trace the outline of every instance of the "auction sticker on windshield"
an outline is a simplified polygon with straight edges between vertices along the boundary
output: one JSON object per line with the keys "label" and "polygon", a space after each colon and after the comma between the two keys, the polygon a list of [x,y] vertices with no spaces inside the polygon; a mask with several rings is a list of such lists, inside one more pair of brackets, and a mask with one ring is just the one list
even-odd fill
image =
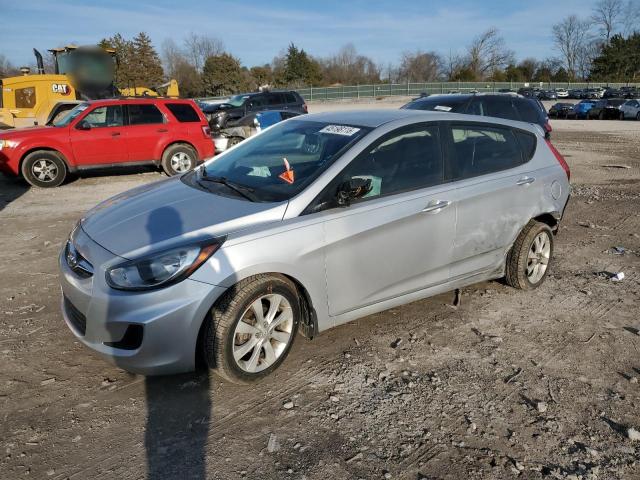
{"label": "auction sticker on windshield", "polygon": [[353,127],[341,125],[327,125],[318,132],[321,133],[325,133],[342,135],[347,136],[352,136],[361,129]]}
{"label": "auction sticker on windshield", "polygon": [[443,111],[448,112],[452,110],[452,108],[448,106],[443,106],[437,105],[439,106],[434,107],[434,110]]}

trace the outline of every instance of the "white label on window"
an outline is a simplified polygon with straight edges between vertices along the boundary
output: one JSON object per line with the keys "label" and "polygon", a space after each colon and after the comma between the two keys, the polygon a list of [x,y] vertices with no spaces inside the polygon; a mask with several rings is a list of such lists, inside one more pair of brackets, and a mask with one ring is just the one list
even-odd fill
{"label": "white label on window", "polygon": [[448,106],[443,106],[437,105],[439,106],[434,107],[434,110],[441,111],[450,112],[452,108]]}
{"label": "white label on window", "polygon": [[328,125],[319,131],[319,133],[339,134],[337,135],[351,136],[358,132],[361,129],[348,126],[338,125]]}

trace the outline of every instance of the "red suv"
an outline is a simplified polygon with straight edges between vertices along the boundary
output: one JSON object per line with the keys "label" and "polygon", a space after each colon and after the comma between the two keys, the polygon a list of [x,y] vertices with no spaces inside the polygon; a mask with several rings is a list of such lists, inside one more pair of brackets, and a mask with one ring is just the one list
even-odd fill
{"label": "red suv", "polygon": [[14,175],[21,175],[32,185],[40,187],[56,187],[63,182],[68,173],[86,169],[149,164],[160,166],[169,175],[181,174],[193,168],[202,160],[214,155],[214,147],[208,122],[201,111],[192,100],[149,98],[130,98],[91,101],[79,104],[65,116],[49,126],[18,129],[0,133],[0,171]]}

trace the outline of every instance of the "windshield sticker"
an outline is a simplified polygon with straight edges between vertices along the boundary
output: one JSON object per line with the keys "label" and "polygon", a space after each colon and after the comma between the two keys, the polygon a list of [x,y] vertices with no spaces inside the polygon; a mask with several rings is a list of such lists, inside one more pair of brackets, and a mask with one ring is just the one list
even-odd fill
{"label": "windshield sticker", "polygon": [[285,169],[283,173],[279,175],[279,178],[289,184],[293,184],[295,179],[294,176],[294,171],[292,170],[288,161],[286,158],[283,158]]}
{"label": "windshield sticker", "polygon": [[339,134],[337,135],[351,136],[361,130],[354,127],[339,125],[328,125],[319,131],[319,133]]}
{"label": "windshield sticker", "polygon": [[448,112],[452,110],[452,107],[447,106],[443,106],[439,105],[434,107],[434,110],[441,111],[443,111]]}

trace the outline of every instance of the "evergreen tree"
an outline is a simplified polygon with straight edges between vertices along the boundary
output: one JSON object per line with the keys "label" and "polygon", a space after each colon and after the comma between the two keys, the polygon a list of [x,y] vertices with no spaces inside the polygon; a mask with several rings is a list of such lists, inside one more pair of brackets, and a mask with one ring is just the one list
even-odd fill
{"label": "evergreen tree", "polygon": [[140,32],[132,41],[133,56],[135,63],[135,77],[137,82],[137,86],[144,86],[152,88],[163,83],[164,79],[164,74],[160,58],[154,47],[150,38],[145,32]]}
{"label": "evergreen tree", "polygon": [[125,39],[121,34],[118,33],[113,36],[102,40],[98,45],[103,48],[110,48],[115,50],[118,63],[116,74],[116,85],[119,89],[136,86],[136,80],[134,52],[133,45],[131,41]]}
{"label": "evergreen tree", "polygon": [[217,96],[233,94],[241,91],[244,85],[244,76],[239,60],[231,55],[226,53],[222,53],[224,54],[207,57],[204,64],[202,75],[202,81],[204,92],[208,95]]}
{"label": "evergreen tree", "polygon": [[320,65],[307,54],[303,49],[298,49],[292,42],[288,47],[284,62],[284,67],[282,73],[282,80],[285,85],[292,87],[298,87],[316,84],[320,81],[322,77]]}
{"label": "evergreen tree", "polygon": [[593,61],[590,76],[593,80],[606,81],[635,82],[640,79],[640,33],[635,33],[626,38],[621,35],[615,35],[611,38],[609,43],[602,46],[601,52]]}

